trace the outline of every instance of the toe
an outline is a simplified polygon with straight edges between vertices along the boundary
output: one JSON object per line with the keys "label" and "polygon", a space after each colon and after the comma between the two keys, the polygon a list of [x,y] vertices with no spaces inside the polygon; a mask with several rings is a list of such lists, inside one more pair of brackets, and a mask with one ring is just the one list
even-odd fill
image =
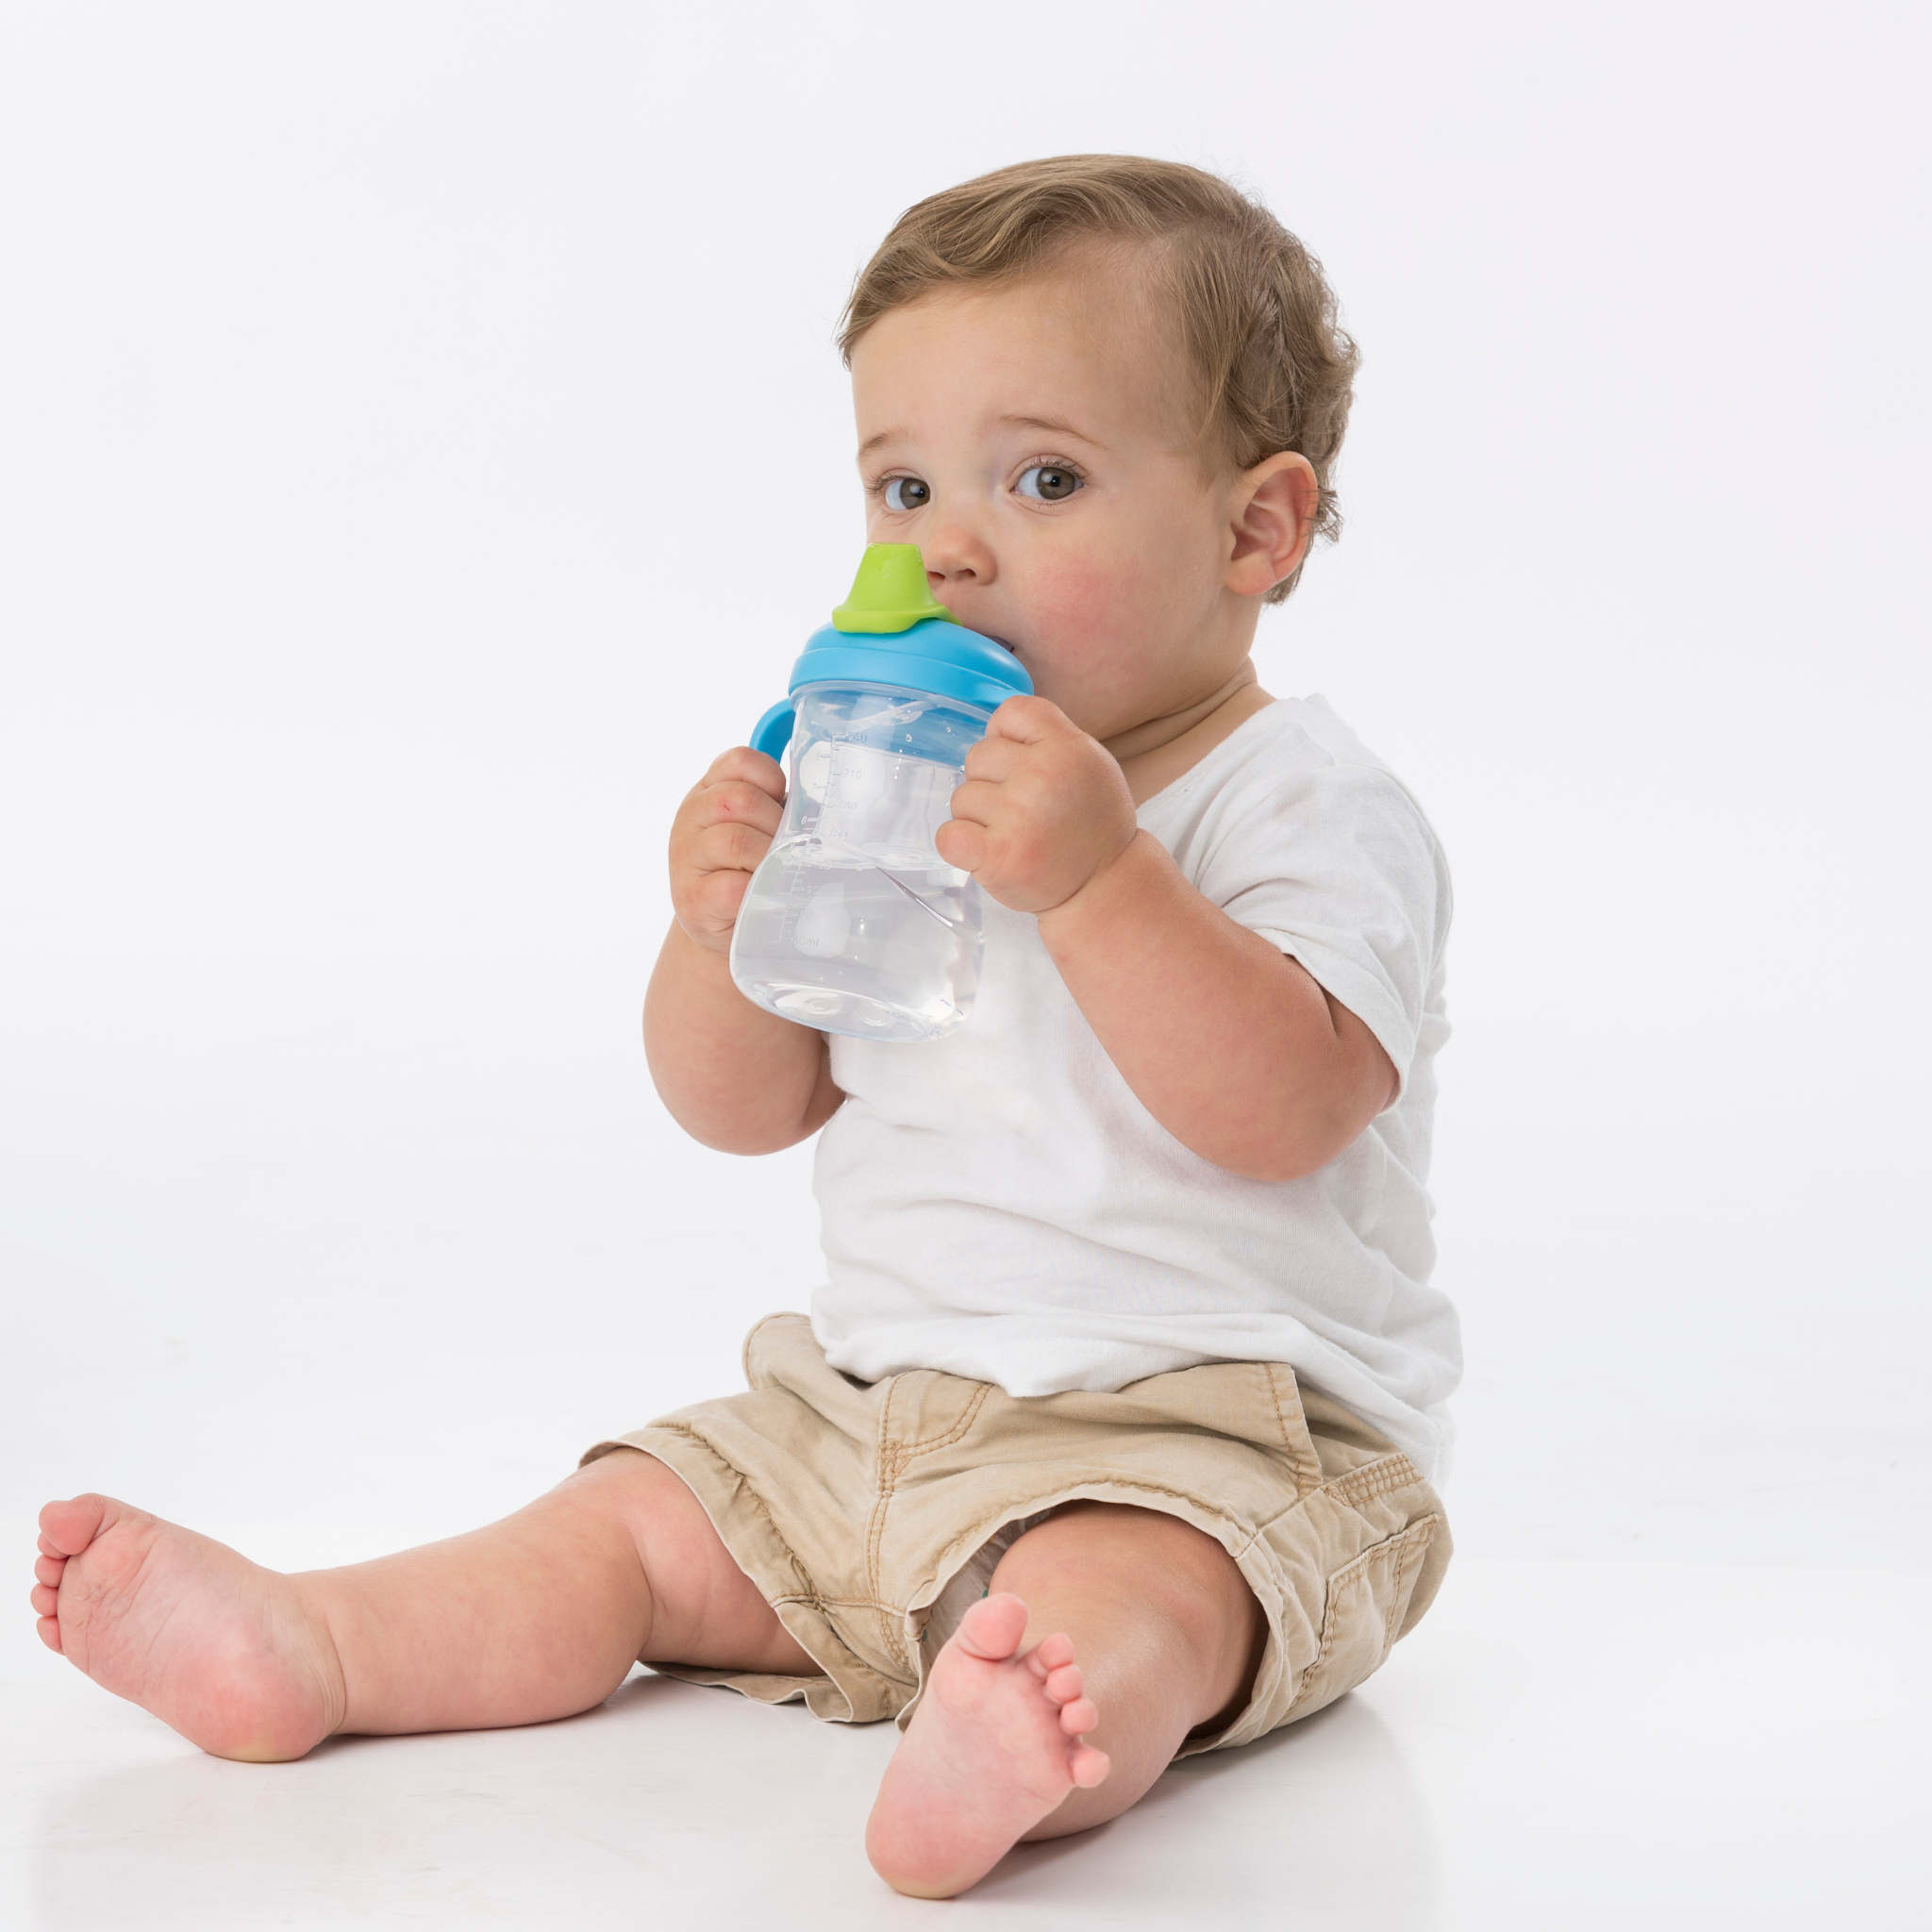
{"label": "toe", "polygon": [[42,1617],[37,1624],[38,1634],[45,1645],[57,1654],[62,1654],[62,1645],[58,1622],[50,1617]]}
{"label": "toe", "polygon": [[1065,1633],[1054,1633],[1043,1640],[1034,1649],[1032,1657],[1044,1672],[1050,1672],[1072,1663],[1075,1652],[1071,1640]]}
{"label": "toe", "polygon": [[58,1586],[68,1558],[42,1556],[35,1562],[34,1573],[38,1582],[43,1585]]}
{"label": "toe", "polygon": [[1091,1699],[1081,1697],[1062,1706],[1059,1714],[1059,1721],[1062,1731],[1070,1736],[1082,1736],[1098,1726],[1098,1709]]}
{"label": "toe", "polygon": [[990,1661],[1002,1661],[1013,1655],[1024,1633],[1027,1610],[1023,1600],[1009,1592],[987,1597],[966,1611],[953,1640],[969,1652]]}
{"label": "toe", "polygon": [[37,1615],[42,1618],[51,1618],[55,1616],[58,1605],[58,1591],[45,1585],[38,1585],[30,1591],[30,1603]]}
{"label": "toe", "polygon": [[85,1550],[99,1531],[108,1507],[108,1498],[89,1492],[64,1502],[51,1503],[43,1507],[39,1518],[40,1528],[54,1547],[50,1555],[74,1556]]}
{"label": "toe", "polygon": [[1070,1761],[1070,1771],[1074,1783],[1081,1789],[1093,1789],[1105,1780],[1110,1770],[1110,1760],[1107,1754],[1094,1747],[1083,1745],[1074,1752]]}
{"label": "toe", "polygon": [[1064,1705],[1081,1696],[1084,1682],[1082,1673],[1077,1666],[1070,1663],[1050,1671],[1044,1680],[1043,1688],[1048,1697],[1057,1704]]}

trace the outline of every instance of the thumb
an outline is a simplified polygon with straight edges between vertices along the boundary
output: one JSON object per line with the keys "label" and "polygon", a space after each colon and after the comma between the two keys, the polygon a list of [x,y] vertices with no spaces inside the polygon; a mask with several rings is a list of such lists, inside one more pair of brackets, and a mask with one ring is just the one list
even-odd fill
{"label": "thumb", "polygon": [[1037,742],[1061,728],[1071,728],[1070,722],[1052,701],[1034,695],[1016,695],[1004,701],[992,715],[988,726],[988,735],[1002,737],[1024,743]]}

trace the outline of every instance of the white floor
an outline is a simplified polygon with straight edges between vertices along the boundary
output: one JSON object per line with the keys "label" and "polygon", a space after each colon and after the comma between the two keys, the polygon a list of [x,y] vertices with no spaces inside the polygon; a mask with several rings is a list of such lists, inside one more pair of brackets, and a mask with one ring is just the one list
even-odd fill
{"label": "white floor", "polygon": [[[1473,5],[1246,8],[1238,54],[1175,0],[895,8],[890,34],[841,32],[836,8],[441,5],[194,5],[9,8],[0,96],[9,298],[0,311],[0,1927],[1054,1925],[1917,1931],[1927,1907],[1923,1604],[1932,1543],[1927,1242],[1926,816],[1922,263],[1924,7],[1783,8]],[[1113,1828],[1024,1856],[943,1911],[886,1895],[859,1849],[870,1788],[893,1740],[641,1676],[595,1715],[535,1731],[339,1744],[275,1770],[209,1761],[39,1650],[23,1602],[35,1508],[98,1487],[291,1568],[348,1559],[490,1521],[559,1478],[596,1438],[737,1386],[744,1328],[822,1280],[807,1147],[746,1163],[689,1141],[654,1101],[637,1039],[638,999],[668,918],[662,840],[684,788],[767,705],[855,560],[847,396],[827,336],[853,271],[907,200],[1053,144],[1205,159],[1260,190],[1329,261],[1367,359],[1343,478],[1350,531],[1261,630],[1257,667],[1273,691],[1323,692],[1424,799],[1453,858],[1457,907],[1432,1190],[1470,1368],[1447,1505],[1461,1553],[1431,1617],[1362,1693],[1259,1747],[1183,1766]]]}
{"label": "white floor", "polygon": [[[1129,1818],[1085,1838],[1020,1853],[948,1914],[1016,1928],[1271,1923],[1319,1932],[1487,1928],[1899,1926],[1926,1908],[1917,1841],[1925,1819],[1923,1572],[1460,1561],[1431,1617],[1362,1692],[1257,1746],[1177,1767]],[[890,1726],[846,1730],[640,1673],[596,1713],[527,1731],[331,1743],[299,1765],[250,1768],[207,1758],[50,1657],[37,1673],[15,1649],[5,1687],[6,1829],[0,1924],[31,1928],[384,1925],[867,1927],[929,1923],[936,1909],[890,1895],[867,1869],[859,1839],[871,1790],[894,1740]]]}

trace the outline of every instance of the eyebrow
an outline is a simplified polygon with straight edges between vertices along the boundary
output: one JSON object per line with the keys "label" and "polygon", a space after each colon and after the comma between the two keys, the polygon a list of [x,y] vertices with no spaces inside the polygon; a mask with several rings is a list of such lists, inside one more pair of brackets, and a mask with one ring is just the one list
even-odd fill
{"label": "eyebrow", "polygon": [[[1012,427],[1035,429],[1049,433],[1071,436],[1100,451],[1108,447],[1064,418],[1008,414],[998,419],[1003,425]],[[857,453],[861,460],[874,450],[903,436],[906,432],[897,426],[874,434],[861,444]]]}
{"label": "eyebrow", "polygon": [[1008,415],[1000,419],[1002,423],[1013,427],[1031,428],[1050,433],[1071,436],[1096,449],[1106,450],[1107,446],[1069,421],[1061,418],[1025,415]]}

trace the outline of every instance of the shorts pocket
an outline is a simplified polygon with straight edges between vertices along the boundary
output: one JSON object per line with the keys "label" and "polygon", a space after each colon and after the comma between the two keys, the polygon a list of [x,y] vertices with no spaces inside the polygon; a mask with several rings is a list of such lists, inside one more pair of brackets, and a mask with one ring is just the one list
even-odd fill
{"label": "shorts pocket", "polygon": [[1319,1653],[1304,1672],[1287,1717],[1301,1718],[1333,1701],[1368,1678],[1384,1662],[1404,1624],[1425,1553],[1443,1524],[1440,1514],[1430,1514],[1411,1524],[1401,1532],[1364,1552],[1327,1578]]}

